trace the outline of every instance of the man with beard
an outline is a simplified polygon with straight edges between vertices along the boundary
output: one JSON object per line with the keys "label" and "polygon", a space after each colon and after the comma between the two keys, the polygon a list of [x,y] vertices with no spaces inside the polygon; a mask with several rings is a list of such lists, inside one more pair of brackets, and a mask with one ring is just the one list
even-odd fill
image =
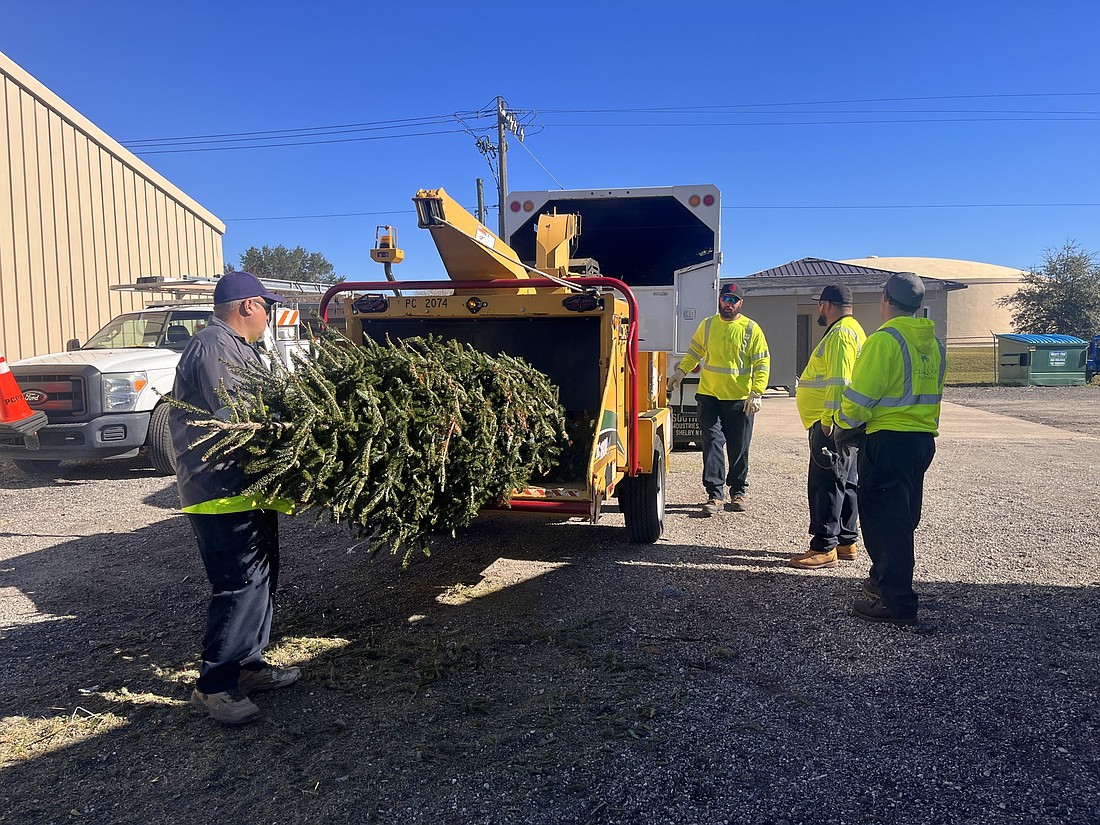
{"label": "man with beard", "polygon": [[703,466],[702,481],[708,497],[702,509],[706,516],[716,515],[723,505],[727,485],[730,495],[729,510],[744,511],[748,476],[749,450],[753,427],[753,415],[760,409],[762,396],[768,384],[770,358],[765,337],[758,324],[740,313],[744,295],[735,283],[727,283],[720,289],[719,314],[703,320],[695,332],[686,357],[678,364],[669,381],[669,393],[673,392],[687,374],[698,365],[701,369],[699,388],[696,395],[699,421],[703,439]]}
{"label": "man with beard", "polygon": [[818,325],[827,328],[820,342],[814,349],[797,385],[796,400],[802,424],[807,429],[810,452],[807,480],[810,543],[808,550],[791,558],[788,565],[808,570],[836,567],[839,559],[854,560],[857,554],[856,458],[852,449],[838,449],[833,439],[834,419],[840,412],[843,393],[850,383],[854,365],[866,338],[865,332],[852,315],[852,290],[844,284],[832,284],[823,289],[818,300]]}

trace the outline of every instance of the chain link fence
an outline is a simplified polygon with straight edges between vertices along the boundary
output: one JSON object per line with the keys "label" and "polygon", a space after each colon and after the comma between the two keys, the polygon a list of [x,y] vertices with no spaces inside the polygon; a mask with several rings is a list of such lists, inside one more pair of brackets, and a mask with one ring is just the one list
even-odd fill
{"label": "chain link fence", "polygon": [[991,336],[948,338],[946,342],[948,360],[945,380],[947,384],[996,384],[996,338]]}

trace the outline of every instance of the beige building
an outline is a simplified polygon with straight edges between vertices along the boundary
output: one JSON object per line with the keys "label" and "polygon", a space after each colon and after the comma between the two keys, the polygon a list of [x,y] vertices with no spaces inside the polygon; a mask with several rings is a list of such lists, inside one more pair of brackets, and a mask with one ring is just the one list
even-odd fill
{"label": "beige building", "polygon": [[853,314],[869,334],[880,325],[879,307],[882,285],[894,272],[913,272],[920,276],[927,290],[921,314],[935,322],[938,336],[951,348],[993,344],[993,333],[1011,332],[1010,311],[997,305],[997,299],[1015,292],[1024,271],[982,263],[948,259],[903,257],[874,257],[844,261],[805,258],[737,279],[746,296],[744,313],[760,324],[768,341],[772,367],[769,385],[793,391],[798,377],[825,330],[816,324],[817,299],[824,284],[843,283],[851,287],[854,297]]}
{"label": "beige building", "polygon": [[845,263],[893,271],[909,271],[924,277],[966,284],[966,290],[948,292],[945,319],[949,319],[948,345],[982,344],[991,345],[995,334],[1012,332],[1010,309],[997,306],[998,299],[1016,293],[1025,271],[1002,266],[963,260],[917,257],[873,257],[846,260]]}
{"label": "beige building", "polygon": [[109,290],[109,286],[133,282],[142,275],[211,276],[221,272],[224,223],[122,146],[0,52],[0,349],[10,362],[22,357],[62,350],[70,338],[85,340],[119,312],[140,308],[149,297]]}

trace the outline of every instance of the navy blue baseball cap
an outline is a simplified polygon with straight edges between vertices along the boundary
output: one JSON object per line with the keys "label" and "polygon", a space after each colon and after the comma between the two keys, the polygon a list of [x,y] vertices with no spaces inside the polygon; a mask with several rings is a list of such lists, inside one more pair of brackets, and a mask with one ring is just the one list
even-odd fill
{"label": "navy blue baseball cap", "polygon": [[237,271],[224,274],[218,281],[214,290],[213,300],[215,305],[251,298],[262,298],[271,303],[282,303],[284,299],[279,295],[268,290],[254,274],[246,272]]}

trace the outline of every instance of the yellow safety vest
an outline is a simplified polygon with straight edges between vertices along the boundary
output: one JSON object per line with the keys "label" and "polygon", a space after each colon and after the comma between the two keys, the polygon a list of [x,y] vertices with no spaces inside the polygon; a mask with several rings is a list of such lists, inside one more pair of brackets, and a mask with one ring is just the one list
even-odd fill
{"label": "yellow safety vest", "polygon": [[796,403],[803,426],[808,429],[817,421],[830,426],[840,411],[843,392],[850,384],[853,369],[867,335],[853,316],[843,316],[830,326],[813,352],[799,379],[796,392]]}
{"label": "yellow safety vest", "polygon": [[843,428],[854,428],[866,422],[868,434],[883,430],[910,432],[929,432],[937,436],[947,359],[945,345],[935,337],[934,323],[928,319],[902,316],[889,320],[867,339],[855,365],[850,386],[844,392],[837,424]]}
{"label": "yellow safety vest", "polygon": [[702,321],[692,338],[688,353],[677,367],[685,373],[690,373],[698,363],[701,368],[700,383],[697,393],[723,400],[745,399],[751,392],[761,396],[767,388],[770,366],[770,357],[764,335],[758,324],[743,315],[732,321],[724,321],[719,314]]}
{"label": "yellow safety vest", "polygon": [[297,504],[291,499],[283,498],[261,499],[250,496],[239,495],[206,501],[180,508],[183,513],[210,515],[245,512],[259,509],[274,510],[289,515],[293,515]]}

